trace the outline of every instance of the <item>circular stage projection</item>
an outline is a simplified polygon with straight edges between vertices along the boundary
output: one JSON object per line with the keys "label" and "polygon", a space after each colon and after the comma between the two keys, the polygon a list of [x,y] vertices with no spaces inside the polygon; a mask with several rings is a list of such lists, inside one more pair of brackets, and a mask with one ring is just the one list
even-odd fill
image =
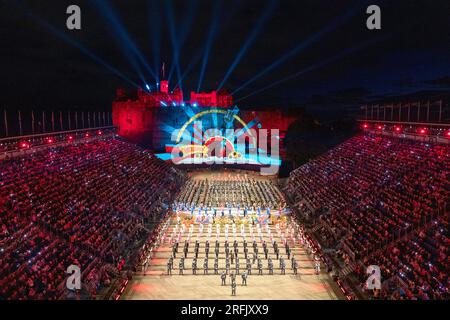
{"label": "circular stage projection", "polygon": [[[170,147],[166,145],[166,150],[170,152],[170,159],[179,164],[202,163],[209,163],[213,162],[235,164],[259,164],[257,152],[257,135],[254,130],[259,121],[255,118],[246,123],[239,115],[239,109],[235,107],[231,109],[225,109],[213,108],[201,111],[197,113],[192,113],[188,120],[177,130],[175,144]],[[254,150],[253,154],[249,150]]]}

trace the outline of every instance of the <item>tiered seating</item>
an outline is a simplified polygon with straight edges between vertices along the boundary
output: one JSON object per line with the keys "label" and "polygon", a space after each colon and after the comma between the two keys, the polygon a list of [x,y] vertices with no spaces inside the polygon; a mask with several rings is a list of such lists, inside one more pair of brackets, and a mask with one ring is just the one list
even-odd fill
{"label": "tiered seating", "polygon": [[[116,265],[121,258],[127,256],[126,246],[145,239],[148,232],[142,225],[143,220],[156,219],[161,210],[162,203],[178,187],[181,177],[167,164],[133,145],[114,139],[104,139],[81,144],[50,149],[20,158],[5,160],[1,162],[0,202],[0,299],[20,298],[43,299],[58,298],[58,288],[66,277],[65,270],[70,264],[78,264],[85,275],[94,270],[103,270],[106,264]],[[107,274],[95,278],[100,283],[109,279]]]}
{"label": "tiered seating", "polygon": [[[400,299],[449,299],[448,274],[449,267],[448,258],[450,240],[448,237],[448,230],[449,224],[447,219],[441,219],[433,222],[430,228],[419,232],[414,232],[411,238],[408,238],[371,257],[364,260],[365,265],[380,265],[383,276],[387,279],[394,277],[399,277],[398,282],[401,283],[400,288],[396,288],[391,293],[388,289],[383,298]],[[366,276],[360,269],[359,275],[362,283]]]}
{"label": "tiered seating", "polygon": [[[424,227],[439,214],[444,212],[445,203],[450,199],[450,150],[449,146],[429,144],[395,138],[364,135],[359,135],[293,171],[288,182],[286,191],[294,196],[295,200],[306,208],[311,208],[309,214],[320,215],[320,221],[326,231],[319,236],[326,245],[335,245],[346,261],[357,260],[369,255],[402,236],[409,234],[415,229]],[[402,254],[409,254],[406,247]]]}

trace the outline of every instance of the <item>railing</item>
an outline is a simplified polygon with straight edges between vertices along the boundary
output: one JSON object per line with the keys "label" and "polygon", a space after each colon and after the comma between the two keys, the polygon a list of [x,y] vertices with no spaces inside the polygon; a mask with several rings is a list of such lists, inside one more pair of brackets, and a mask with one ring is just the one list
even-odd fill
{"label": "railing", "polygon": [[109,126],[105,127],[100,127],[56,132],[52,132],[41,134],[30,135],[10,137],[0,139],[0,159],[2,158],[20,155],[51,147],[63,146],[80,141],[89,141],[93,139],[110,136],[115,134],[118,129],[114,126]]}

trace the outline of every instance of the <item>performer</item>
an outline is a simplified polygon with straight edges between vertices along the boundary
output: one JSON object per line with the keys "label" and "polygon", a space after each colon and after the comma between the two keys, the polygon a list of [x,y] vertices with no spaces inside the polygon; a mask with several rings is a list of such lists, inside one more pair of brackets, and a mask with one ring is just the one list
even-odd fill
{"label": "performer", "polygon": [[167,274],[170,275],[172,274],[172,266],[170,260],[167,262]]}
{"label": "performer", "polygon": [[183,275],[183,269],[184,265],[183,267],[183,262],[184,261],[180,260],[179,265],[179,275]]}
{"label": "performer", "polygon": [[242,283],[243,287],[244,285],[247,286],[247,273],[245,270],[242,275]]}
{"label": "performer", "polygon": [[205,258],[204,263],[204,274],[208,274],[208,260],[209,259]]}
{"label": "performer", "polygon": [[269,270],[269,274],[272,275],[273,275],[273,264],[271,259],[269,258],[270,259],[268,263]]}
{"label": "performer", "polygon": [[215,256],[218,257],[219,253],[219,248],[217,245],[215,248]]}
{"label": "performer", "polygon": [[197,264],[197,259],[194,258],[192,264],[192,271],[194,275],[196,274]]}
{"label": "performer", "polygon": [[222,286],[226,285],[226,274],[224,270],[221,275]]}
{"label": "performer", "polygon": [[174,245],[172,249],[172,255],[175,259],[176,257],[176,253],[177,253],[175,245]]}
{"label": "performer", "polygon": [[236,283],[234,282],[233,281],[231,285],[232,291],[232,296],[236,296]]}
{"label": "performer", "polygon": [[251,266],[252,264],[250,263],[250,259],[247,259],[247,263],[246,266],[247,268],[247,272],[250,276],[251,272]]}
{"label": "performer", "polygon": [[281,274],[285,275],[285,266],[284,259],[281,264]]}
{"label": "performer", "polygon": [[173,264],[174,256],[173,255],[169,258],[170,266],[171,264],[171,269],[175,268],[173,266],[174,262]]}
{"label": "performer", "polygon": [[214,264],[214,274],[218,274],[218,260],[216,257]]}
{"label": "performer", "polygon": [[232,271],[230,275],[232,285],[234,282],[235,284],[236,278],[236,277],[234,273]]}

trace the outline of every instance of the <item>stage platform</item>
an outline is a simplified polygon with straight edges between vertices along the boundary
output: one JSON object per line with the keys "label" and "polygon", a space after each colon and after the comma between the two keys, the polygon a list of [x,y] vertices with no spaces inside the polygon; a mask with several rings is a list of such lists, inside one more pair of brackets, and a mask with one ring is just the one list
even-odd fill
{"label": "stage platform", "polygon": [[241,278],[237,278],[236,296],[232,296],[229,278],[226,286],[221,286],[220,275],[209,274],[204,276],[201,271],[196,275],[192,275],[190,270],[186,270],[184,275],[168,275],[163,271],[147,271],[146,275],[134,277],[128,285],[121,298],[125,300],[241,300],[334,300],[343,298],[333,281],[325,274],[315,275],[310,261],[304,261],[303,266],[299,271],[303,274],[301,276],[287,275],[268,275],[266,270],[266,275],[250,275],[247,280],[247,286],[241,286]]}
{"label": "stage platform", "polygon": [[[272,257],[274,264],[274,275],[269,275],[267,260],[259,250],[263,263],[263,274],[259,276],[255,262],[252,266],[252,274],[248,276],[247,286],[241,286],[242,280],[241,275],[236,276],[237,290],[236,296],[231,295],[231,281],[228,275],[226,281],[226,286],[222,286],[220,275],[226,268],[224,246],[226,239],[230,244],[231,249],[235,238],[238,243],[239,255],[240,274],[244,271],[246,262],[243,252],[243,237],[240,228],[236,228],[234,234],[230,223],[229,233],[225,232],[225,227],[231,220],[217,219],[215,223],[205,223],[202,229],[200,223],[191,218],[185,213],[173,214],[168,222],[169,226],[162,239],[162,243],[153,253],[148,267],[144,270],[138,272],[128,284],[120,298],[126,300],[181,300],[185,299],[194,300],[233,300],[237,299],[264,300],[329,300],[344,299],[342,293],[323,267],[320,273],[316,274],[312,255],[308,255],[305,250],[292,235],[289,218],[285,216],[270,218],[268,226],[262,224],[260,238],[257,225],[245,224],[245,237],[251,253],[254,238],[260,247],[263,240],[269,245],[269,257]],[[298,265],[298,275],[294,274],[290,261],[286,257],[282,238],[287,238]],[[280,244],[281,254],[286,262],[286,274],[282,276],[279,263],[271,246],[271,239]],[[171,275],[168,275],[167,263],[172,253],[172,244],[178,239],[179,249],[174,260],[174,268]],[[180,276],[178,264],[183,253],[183,246],[186,239],[190,244],[189,251],[185,260],[184,274]],[[194,256],[193,249],[196,239],[200,244],[197,274],[193,276],[192,263]],[[220,243],[219,266],[218,274],[214,274],[213,266],[214,262],[214,247],[216,239]],[[203,263],[205,256],[205,244],[208,239],[211,249],[208,256],[209,266],[208,274],[204,274]],[[245,219],[235,217],[237,225],[245,223]],[[234,263],[229,272],[236,272]],[[213,232],[207,232],[210,224]],[[185,231],[179,236],[183,225]],[[217,235],[217,225],[221,234]],[[252,229],[253,237],[248,230]]]}

